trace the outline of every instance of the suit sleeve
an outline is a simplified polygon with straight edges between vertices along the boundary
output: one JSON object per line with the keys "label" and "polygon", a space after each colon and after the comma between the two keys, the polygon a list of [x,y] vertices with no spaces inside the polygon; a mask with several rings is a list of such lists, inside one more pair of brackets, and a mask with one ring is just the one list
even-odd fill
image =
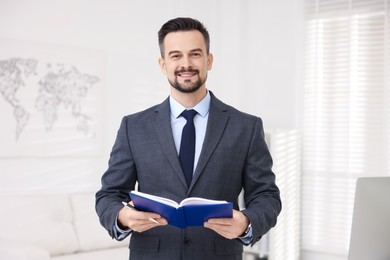
{"label": "suit sleeve", "polygon": [[244,198],[246,209],[242,211],[250,220],[252,227],[253,237],[252,244],[256,243],[265,234],[273,227],[276,225],[277,217],[281,210],[281,203],[279,190],[275,183],[275,175],[272,170],[272,166],[273,162],[264,138],[264,133],[261,119],[257,117],[256,122],[253,130],[253,134],[246,161],[244,171]]}
{"label": "suit sleeve", "polygon": [[128,192],[134,189],[136,180],[136,169],[131,152],[128,134],[128,121],[127,117],[123,117],[116,139],[111,152],[107,170],[103,175],[101,181],[102,187],[96,194],[96,202],[95,207],[101,224],[108,232],[112,238],[117,238],[115,228],[118,211],[124,206],[120,202],[130,200]]}

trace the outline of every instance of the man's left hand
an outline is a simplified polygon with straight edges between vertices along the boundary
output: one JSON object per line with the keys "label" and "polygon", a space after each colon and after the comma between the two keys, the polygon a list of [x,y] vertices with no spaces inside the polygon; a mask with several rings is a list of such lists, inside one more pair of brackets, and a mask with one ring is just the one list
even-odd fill
{"label": "man's left hand", "polygon": [[204,223],[204,227],[208,228],[215,231],[216,232],[222,236],[228,239],[234,239],[239,237],[244,233],[247,228],[249,224],[249,220],[242,212],[235,210],[233,210],[233,217],[231,218],[216,218],[210,219]]}

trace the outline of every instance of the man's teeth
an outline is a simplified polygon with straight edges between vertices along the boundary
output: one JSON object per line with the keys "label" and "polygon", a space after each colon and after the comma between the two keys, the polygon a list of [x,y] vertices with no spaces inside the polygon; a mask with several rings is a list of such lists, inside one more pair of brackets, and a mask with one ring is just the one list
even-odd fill
{"label": "man's teeth", "polygon": [[192,76],[196,74],[194,73],[181,73],[178,75],[183,76]]}

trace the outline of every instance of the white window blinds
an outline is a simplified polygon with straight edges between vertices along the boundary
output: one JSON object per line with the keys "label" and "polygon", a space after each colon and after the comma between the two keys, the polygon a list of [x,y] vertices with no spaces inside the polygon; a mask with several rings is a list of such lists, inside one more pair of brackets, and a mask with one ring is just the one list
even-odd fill
{"label": "white window blinds", "polygon": [[302,238],[302,248],[309,251],[330,253],[347,256],[349,244],[355,185],[356,178],[360,176],[381,176],[390,175],[390,23],[390,0],[306,0],[305,82],[304,87],[303,129]]}

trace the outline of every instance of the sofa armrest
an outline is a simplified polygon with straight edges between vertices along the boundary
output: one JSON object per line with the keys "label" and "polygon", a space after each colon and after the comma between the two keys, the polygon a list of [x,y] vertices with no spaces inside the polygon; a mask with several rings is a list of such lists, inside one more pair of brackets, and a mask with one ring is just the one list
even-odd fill
{"label": "sofa armrest", "polygon": [[42,248],[33,245],[15,241],[9,241],[4,239],[0,239],[0,259],[15,260],[49,260],[50,256],[49,252]]}

